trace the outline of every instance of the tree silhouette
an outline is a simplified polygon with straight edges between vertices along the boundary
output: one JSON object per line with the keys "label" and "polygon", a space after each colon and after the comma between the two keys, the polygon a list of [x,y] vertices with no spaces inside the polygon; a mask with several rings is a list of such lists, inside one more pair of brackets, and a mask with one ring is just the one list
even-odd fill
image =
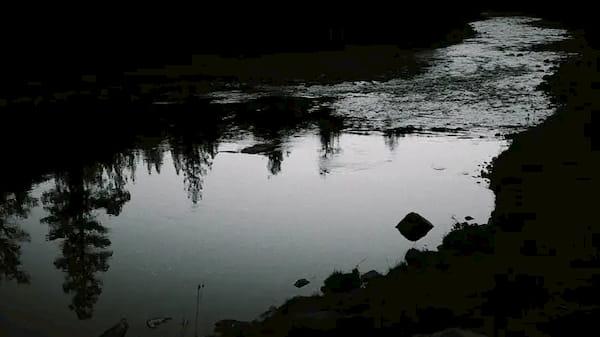
{"label": "tree silhouette", "polygon": [[213,160],[217,152],[217,143],[210,141],[205,141],[198,143],[187,141],[180,141],[174,140],[171,145],[171,153],[175,169],[178,175],[183,171],[184,179],[184,183],[188,196],[195,205],[202,197],[202,193],[204,178],[211,168]]}

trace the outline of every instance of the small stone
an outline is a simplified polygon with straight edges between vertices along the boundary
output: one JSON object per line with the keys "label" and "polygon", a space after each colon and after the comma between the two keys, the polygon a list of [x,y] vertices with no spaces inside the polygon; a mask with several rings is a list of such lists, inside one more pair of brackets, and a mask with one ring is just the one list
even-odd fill
{"label": "small stone", "polygon": [[306,279],[302,278],[302,279],[297,280],[294,284],[295,287],[300,288],[305,286],[309,284],[311,282]]}

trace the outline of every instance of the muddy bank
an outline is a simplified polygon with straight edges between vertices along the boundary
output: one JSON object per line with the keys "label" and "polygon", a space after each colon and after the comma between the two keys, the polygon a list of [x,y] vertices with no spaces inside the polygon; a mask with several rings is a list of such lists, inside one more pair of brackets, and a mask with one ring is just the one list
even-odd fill
{"label": "muddy bank", "polygon": [[371,280],[365,286],[342,293],[293,298],[278,308],[271,309],[254,322],[223,321],[217,324],[215,333],[225,336],[339,336],[351,334],[409,336],[419,333],[431,333],[452,327],[459,327],[490,336],[566,336],[591,331],[594,317],[598,317],[600,302],[596,275],[600,272],[599,252],[600,222],[595,214],[600,168],[600,146],[597,139],[600,83],[600,52],[590,48],[578,37],[568,47],[579,54],[560,66],[556,75],[549,78],[542,89],[549,91],[561,105],[557,113],[541,125],[515,136],[509,149],[496,159],[489,174],[491,187],[496,195],[495,209],[488,224],[479,226],[458,223],[436,251],[412,252],[409,260],[391,269],[385,276]]}

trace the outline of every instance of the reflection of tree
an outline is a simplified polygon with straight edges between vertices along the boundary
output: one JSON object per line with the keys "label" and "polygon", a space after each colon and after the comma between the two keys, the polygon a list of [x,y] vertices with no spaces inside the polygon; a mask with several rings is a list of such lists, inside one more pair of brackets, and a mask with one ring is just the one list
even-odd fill
{"label": "reflection of tree", "polygon": [[183,171],[184,179],[184,183],[189,197],[195,205],[202,197],[202,191],[204,178],[212,166],[212,162],[217,152],[217,146],[215,142],[206,141],[199,144],[191,142],[178,142],[171,145],[171,153],[176,172],[178,175]]}
{"label": "reflection of tree", "polygon": [[319,131],[319,138],[321,141],[321,152],[324,157],[328,157],[336,154],[340,152],[341,150],[339,142],[341,132],[344,126],[343,121],[339,118],[329,115],[328,111],[322,113],[318,121]]}
{"label": "reflection of tree", "polygon": [[343,119],[331,115],[327,109],[317,114],[318,118],[317,124],[318,126],[319,136],[321,145],[319,165],[319,170],[321,175],[325,175],[330,172],[327,166],[329,159],[338,154],[342,151],[339,143],[339,139],[343,125]]}
{"label": "reflection of tree", "polygon": [[272,175],[277,175],[281,170],[281,166],[283,159],[283,152],[280,150],[276,150],[268,153],[267,152],[268,162],[267,166],[269,171]]}
{"label": "reflection of tree", "polygon": [[146,149],[143,151],[144,161],[147,167],[148,174],[152,174],[152,167],[156,172],[156,173],[160,174],[163,163],[163,149],[156,147],[150,149]]}
{"label": "reflection of tree", "polygon": [[398,144],[399,139],[413,133],[421,132],[422,128],[411,125],[401,126],[393,128],[391,127],[391,123],[387,122],[383,134],[384,140],[390,151],[394,151]]}
{"label": "reflection of tree", "polygon": [[394,151],[396,148],[398,144],[398,136],[386,130],[383,135],[384,137],[384,141],[386,145],[389,149],[390,151]]}
{"label": "reflection of tree", "polygon": [[55,267],[67,273],[62,288],[67,293],[74,293],[70,307],[81,320],[92,317],[93,307],[102,291],[102,283],[97,276],[97,272],[105,272],[109,269],[108,260],[113,253],[108,249],[111,243],[107,236],[107,230],[97,219],[97,210],[104,209],[107,214],[119,215],[124,204],[130,200],[130,193],[124,189],[126,179],[123,172],[127,166],[133,173],[134,162],[128,161],[126,155],[113,160],[109,166],[98,166],[88,169],[76,169],[55,175],[55,187],[42,195],[44,208],[51,214],[41,220],[49,225],[48,240],[62,240],[61,245],[62,255],[54,260]]}
{"label": "reflection of tree", "polygon": [[147,171],[149,175],[152,174],[153,167],[157,174],[160,174],[163,163],[164,148],[161,146],[162,138],[154,137],[146,137],[139,143],[140,150],[140,154],[146,166]]}
{"label": "reflection of tree", "polygon": [[29,213],[31,207],[35,206],[37,200],[32,198],[27,194],[20,193],[14,194],[0,193],[0,279],[15,280],[19,283],[29,283],[29,276],[21,267],[21,243],[29,240],[29,235],[19,227],[19,225],[11,221],[15,218],[25,218]]}

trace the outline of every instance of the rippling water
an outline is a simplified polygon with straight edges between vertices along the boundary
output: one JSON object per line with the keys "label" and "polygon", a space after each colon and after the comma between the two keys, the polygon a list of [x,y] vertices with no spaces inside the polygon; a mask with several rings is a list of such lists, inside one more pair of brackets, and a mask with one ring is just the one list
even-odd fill
{"label": "rippling water", "polygon": [[339,115],[347,117],[353,121],[353,128],[363,130],[382,130],[409,125],[420,126],[427,128],[446,127],[467,129],[469,133],[491,134],[521,129],[536,124],[552,113],[553,109],[545,93],[536,89],[545,75],[551,74],[553,65],[565,57],[565,53],[534,51],[531,47],[566,39],[567,31],[560,29],[539,28],[529,24],[537,19],[526,17],[499,17],[471,23],[477,34],[462,43],[445,48],[420,53],[418,57],[431,64],[422,74],[406,79],[395,79],[385,82],[355,82],[321,86],[265,87],[251,94],[240,92],[213,93],[224,102],[237,102],[275,93],[304,97],[332,97],[331,105]]}
{"label": "rippling water", "polygon": [[[28,332],[36,336],[94,336],[124,317],[131,323],[130,335],[160,336],[181,333],[181,319],[189,319],[187,335],[193,335],[197,284],[205,283],[199,306],[199,332],[207,334],[218,319],[253,319],[266,309],[296,295],[309,295],[318,291],[323,279],[335,269],[349,270],[359,263],[362,271],[376,269],[382,272],[400,261],[410,247],[434,249],[450,229],[454,218],[474,217],[477,223],[486,223],[493,206],[493,195],[479,176],[483,165],[506,147],[506,142],[497,136],[537,123],[554,111],[547,95],[535,88],[565,54],[541,51],[532,47],[566,38],[567,31],[530,26],[531,18],[489,18],[472,24],[477,34],[463,43],[417,55],[430,65],[414,77],[378,82],[356,82],[322,86],[258,87],[250,92],[232,91],[211,93],[212,104],[231,109],[260,110],[283,102],[284,108],[298,109],[289,99],[302,97],[300,108],[329,110],[329,114],[307,121],[288,120],[276,125],[232,117],[232,132],[215,135],[162,134],[154,137],[142,136],[135,146],[109,160],[56,173],[31,190],[8,196],[0,210],[0,225],[12,229],[9,243],[21,248],[23,254],[1,269],[14,280],[0,279],[0,324],[13,332],[36,326]],[[426,237],[414,243],[403,238],[394,227],[406,213],[418,211],[436,226]],[[146,318],[171,316],[174,320],[153,331],[145,327]],[[308,286],[297,290],[292,283],[302,277],[312,281]],[[266,97],[287,97],[281,99],[260,101]]]}

